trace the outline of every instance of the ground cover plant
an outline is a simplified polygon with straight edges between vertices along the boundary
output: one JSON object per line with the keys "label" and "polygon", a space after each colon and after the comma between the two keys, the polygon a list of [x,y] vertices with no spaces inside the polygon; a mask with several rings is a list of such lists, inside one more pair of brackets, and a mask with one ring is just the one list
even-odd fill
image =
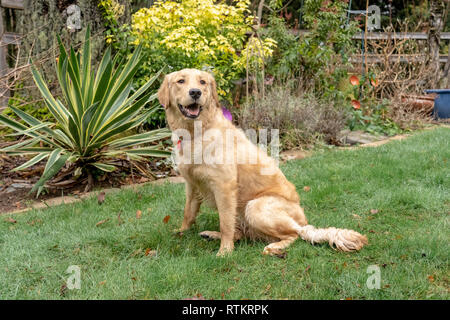
{"label": "ground cover plant", "polygon": [[[214,256],[220,243],[201,239],[197,232],[218,229],[218,215],[203,207],[196,226],[179,236],[173,231],[181,224],[184,201],[184,189],[182,184],[149,185],[108,195],[101,205],[96,197],[82,202],[19,214],[1,216],[0,224],[0,298],[5,299],[159,299],[201,297],[208,299],[435,299],[448,299],[449,267],[449,190],[450,128],[442,127],[417,133],[405,140],[397,141],[375,148],[318,151],[310,158],[285,163],[281,167],[288,179],[296,185],[310,223],[322,227],[332,226],[351,228],[368,235],[369,245],[358,253],[341,253],[333,251],[327,244],[314,246],[301,240],[296,241],[281,258],[261,255],[264,242],[240,241],[232,255],[220,259]],[[65,271],[74,264],[81,269],[81,289],[68,290],[66,283],[69,274]],[[370,289],[365,285],[369,277],[368,267],[375,265],[380,269],[380,289]]]}

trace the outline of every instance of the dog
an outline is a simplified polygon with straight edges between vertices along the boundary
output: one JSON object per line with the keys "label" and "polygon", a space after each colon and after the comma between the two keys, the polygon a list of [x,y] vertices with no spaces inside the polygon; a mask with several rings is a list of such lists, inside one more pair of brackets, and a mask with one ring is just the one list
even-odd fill
{"label": "dog", "polygon": [[279,255],[299,237],[312,243],[328,242],[331,246],[342,251],[351,251],[360,250],[367,242],[367,237],[353,230],[333,228],[317,228],[308,224],[294,185],[288,181],[273,159],[248,139],[244,132],[233,125],[223,114],[219,101],[214,77],[207,72],[194,69],[185,69],[166,75],[157,93],[160,104],[164,107],[168,124],[172,134],[178,170],[186,182],[185,187],[186,199],[183,219],[180,232],[189,229],[195,221],[202,203],[217,208],[220,222],[220,231],[204,231],[199,234],[205,238],[221,240],[217,256],[223,256],[234,250],[234,242],[242,238],[261,239],[269,242],[262,252],[269,255]]}

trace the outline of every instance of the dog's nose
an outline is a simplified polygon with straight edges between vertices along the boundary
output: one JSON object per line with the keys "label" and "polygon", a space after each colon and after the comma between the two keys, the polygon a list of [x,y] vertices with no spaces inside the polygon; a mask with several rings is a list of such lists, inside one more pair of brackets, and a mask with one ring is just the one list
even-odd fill
{"label": "dog's nose", "polygon": [[202,93],[200,89],[194,88],[189,90],[189,95],[195,100],[196,100],[200,97]]}

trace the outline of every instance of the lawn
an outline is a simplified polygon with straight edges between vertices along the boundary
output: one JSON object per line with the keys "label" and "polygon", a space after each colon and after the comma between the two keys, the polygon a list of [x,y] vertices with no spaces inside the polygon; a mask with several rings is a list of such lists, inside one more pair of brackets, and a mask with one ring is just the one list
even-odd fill
{"label": "lawn", "polygon": [[[0,299],[181,299],[201,295],[208,299],[449,299],[450,128],[440,128],[417,133],[405,140],[397,141],[375,148],[318,151],[310,158],[289,162],[281,166],[284,173],[296,186],[310,224],[322,227],[331,226],[351,228],[369,236],[369,245],[356,253],[343,253],[332,250],[327,244],[314,246],[301,240],[289,247],[285,259],[261,255],[265,244],[261,242],[239,241],[232,256],[216,258],[219,242],[204,240],[196,234],[205,229],[218,230],[218,214],[204,207],[193,229],[178,237],[173,231],[181,224],[184,201],[184,187],[180,184],[148,185],[107,195],[102,205],[94,198],[79,203],[0,217]],[[65,272],[70,265],[79,266],[81,271],[81,289],[68,290],[64,285],[69,275]],[[380,289],[369,289],[365,283],[371,274],[366,271],[371,264],[380,267]],[[138,209],[142,216],[137,218]]]}

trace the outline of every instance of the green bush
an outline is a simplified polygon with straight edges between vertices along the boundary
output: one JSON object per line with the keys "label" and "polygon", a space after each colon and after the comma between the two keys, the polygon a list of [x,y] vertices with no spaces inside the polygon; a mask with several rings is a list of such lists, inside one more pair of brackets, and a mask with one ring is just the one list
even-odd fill
{"label": "green bush", "polygon": [[241,78],[245,72],[248,57],[251,66],[262,62],[256,51],[265,56],[270,56],[275,45],[274,41],[270,39],[264,39],[260,42],[252,39],[248,42],[246,33],[251,31],[253,17],[249,15],[249,0],[241,0],[233,1],[234,5],[229,5],[223,2],[216,3],[211,0],[185,0],[180,2],[170,1],[157,1],[149,8],[143,8],[133,15],[132,24],[132,35],[133,43],[142,45],[145,58],[139,72],[140,81],[145,81],[149,74],[153,74],[166,65],[168,66],[167,72],[174,71],[184,68],[195,68],[212,71],[215,76],[218,86],[218,92],[221,97],[229,99],[234,80]]}
{"label": "green bush", "polygon": [[142,62],[141,50],[139,46],[127,62],[119,62],[117,58],[112,59],[110,48],[104,55],[95,74],[91,69],[91,61],[90,32],[87,28],[84,46],[81,52],[75,53],[73,48],[67,51],[59,39],[60,53],[56,71],[63,96],[63,102],[52,95],[39,72],[32,67],[33,78],[45,101],[46,105],[56,121],[42,121],[13,106],[9,106],[27,125],[0,114],[0,123],[14,129],[17,135],[23,135],[30,138],[0,150],[12,154],[34,155],[31,159],[14,170],[22,170],[47,158],[43,174],[32,190],[39,195],[47,181],[53,177],[67,164],[71,169],[74,178],[80,177],[83,172],[92,178],[92,171],[99,170],[109,172],[116,169],[112,161],[119,158],[141,160],[147,157],[164,157],[170,154],[162,149],[162,145],[148,145],[149,143],[171,136],[166,128],[139,134],[126,135],[126,133],[142,124],[155,109],[151,108],[143,111],[145,105],[157,97],[151,92],[146,93],[159,74],[154,75],[148,82],[138,89],[133,88],[132,79]]}

